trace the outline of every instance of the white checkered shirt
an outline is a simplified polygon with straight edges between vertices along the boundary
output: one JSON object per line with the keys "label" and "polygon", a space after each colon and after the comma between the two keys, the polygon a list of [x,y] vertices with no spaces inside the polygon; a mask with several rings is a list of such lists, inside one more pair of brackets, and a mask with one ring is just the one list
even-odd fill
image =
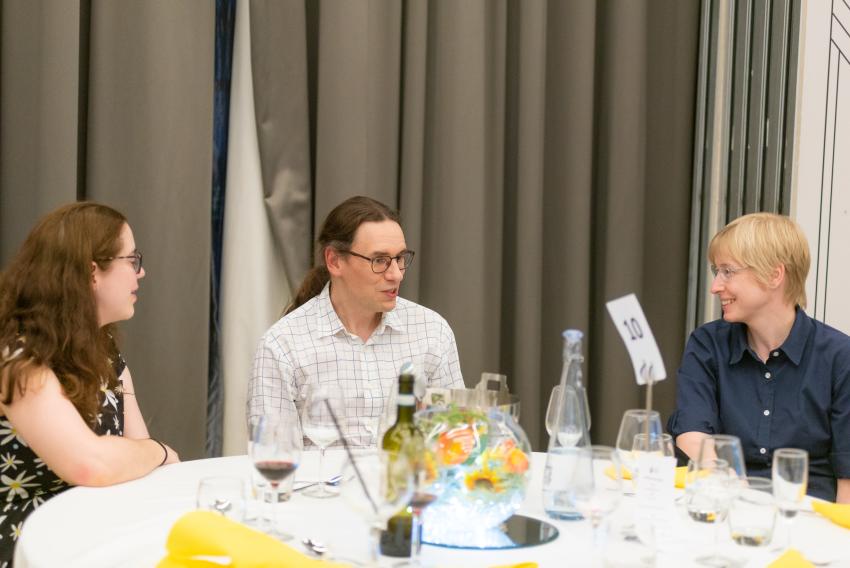
{"label": "white checkered shirt", "polygon": [[339,384],[345,399],[345,419],[342,427],[349,444],[353,446],[375,445],[378,423],[386,402],[397,385],[397,376],[404,362],[412,362],[419,374],[425,378],[428,386],[448,388],[464,388],[453,331],[446,321],[434,311],[398,297],[395,309],[384,314],[380,323],[366,342],[346,330],[332,306],[327,284],[321,293],[275,323],[262,337],[256,353],[248,393],[248,417],[266,414],[298,415],[306,396],[307,385],[322,383]]}

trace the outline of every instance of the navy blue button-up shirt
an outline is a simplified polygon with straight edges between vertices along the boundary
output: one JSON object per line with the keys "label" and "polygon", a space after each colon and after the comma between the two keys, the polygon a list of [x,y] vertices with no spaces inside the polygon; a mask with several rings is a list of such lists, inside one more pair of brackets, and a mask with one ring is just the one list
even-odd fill
{"label": "navy blue button-up shirt", "polygon": [[688,341],[677,379],[677,408],[668,421],[668,430],[674,437],[690,431],[731,434],[741,438],[749,475],[770,476],[773,450],[784,447],[800,448],[809,451],[810,464],[808,494],[834,501],[836,494],[836,478],[850,478],[850,337],[810,317],[798,308],[790,334],[781,347],[771,352],[767,361],[763,362],[748,345],[746,325],[718,320],[704,325],[694,331]]}

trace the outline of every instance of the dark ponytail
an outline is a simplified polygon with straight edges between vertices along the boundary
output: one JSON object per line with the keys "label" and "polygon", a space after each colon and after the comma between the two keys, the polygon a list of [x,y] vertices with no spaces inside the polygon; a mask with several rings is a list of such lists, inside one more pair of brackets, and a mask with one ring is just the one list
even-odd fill
{"label": "dark ponytail", "polygon": [[330,275],[324,263],[324,251],[329,246],[341,251],[349,249],[354,239],[356,231],[362,223],[389,220],[400,224],[400,217],[397,212],[380,202],[368,197],[356,196],[346,200],[334,208],[325,219],[316,242],[316,264],[306,275],[292,301],[284,312],[285,316],[319,294],[330,279]]}
{"label": "dark ponytail", "polygon": [[329,280],[329,273],[325,265],[321,264],[310,269],[303,280],[292,301],[285,310],[283,316],[288,314],[302,305],[310,299],[318,295]]}

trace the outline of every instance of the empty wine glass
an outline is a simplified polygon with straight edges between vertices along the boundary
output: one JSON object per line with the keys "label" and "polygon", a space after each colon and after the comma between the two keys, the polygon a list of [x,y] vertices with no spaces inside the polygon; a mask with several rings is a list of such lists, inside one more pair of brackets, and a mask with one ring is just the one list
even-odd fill
{"label": "empty wine glass", "polygon": [[747,475],[745,461],[743,455],[742,444],[738,437],[730,435],[717,434],[705,438],[701,441],[698,459],[699,462],[715,458],[725,460],[731,469],[740,480],[744,480]]}
{"label": "empty wine glass", "polygon": [[279,483],[294,473],[299,464],[302,450],[303,438],[296,420],[276,415],[260,415],[252,418],[250,422],[250,437],[249,452],[255,468],[268,482],[271,489],[270,494],[266,499],[269,512],[267,516],[268,522],[267,532],[282,540],[291,539],[291,535],[277,532],[274,510],[279,498]]}
{"label": "empty wine glass", "polygon": [[340,492],[347,505],[363,517],[370,529],[370,559],[372,565],[377,566],[379,559],[379,545],[381,532],[386,529],[388,519],[406,507],[414,493],[413,468],[407,459],[396,459],[389,451],[370,449],[352,451],[343,465]]}
{"label": "empty wine glass", "polygon": [[639,434],[645,434],[652,438],[660,438],[663,431],[659,414],[657,411],[642,409],[630,409],[625,412],[622,418],[616,441],[616,448],[621,465],[626,469],[623,476],[627,478],[630,474],[633,479],[637,473],[637,457],[633,450],[635,437]]}
{"label": "empty wine glass", "polygon": [[551,436],[555,428],[558,415],[559,415],[559,405],[561,401],[561,389],[560,385],[555,385],[550,394],[545,417],[545,426],[548,434]]}
{"label": "empty wine glass", "polygon": [[782,448],[775,450],[773,456],[772,471],[773,493],[778,511],[785,520],[786,535],[785,548],[790,550],[792,542],[792,524],[801,503],[806,494],[808,477],[808,452],[800,449]]}
{"label": "empty wine glass", "polygon": [[[327,447],[339,439],[340,435],[337,422],[344,419],[343,395],[340,387],[335,384],[308,385],[305,401],[301,410],[301,425],[305,436],[320,449],[319,470],[319,480],[327,479],[324,469],[324,458]],[[326,498],[338,496],[336,492],[329,489],[326,483],[318,483],[301,493],[307,496],[318,498]],[[329,412],[328,405],[333,412]]]}
{"label": "empty wine glass", "polygon": [[595,445],[577,449],[577,461],[572,473],[569,490],[578,511],[591,523],[594,540],[594,556],[597,561],[602,559],[604,548],[604,531],[600,530],[601,524],[619,505],[622,494],[619,458],[616,450],[610,447]]}

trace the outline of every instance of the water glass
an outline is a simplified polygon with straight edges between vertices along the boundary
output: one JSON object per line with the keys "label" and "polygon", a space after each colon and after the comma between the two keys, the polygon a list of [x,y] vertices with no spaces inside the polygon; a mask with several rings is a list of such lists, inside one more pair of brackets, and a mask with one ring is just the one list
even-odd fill
{"label": "water glass", "polygon": [[739,479],[729,470],[729,464],[724,460],[715,459],[697,462],[696,477],[688,506],[688,512],[692,519],[701,522],[714,523],[714,545],[710,554],[696,558],[697,563],[708,566],[723,567],[736,565],[735,561],[720,554],[720,526],[726,518],[733,499],[737,494]]}
{"label": "water glass", "polygon": [[203,477],[199,482],[196,499],[197,509],[214,511],[235,521],[240,522],[244,519],[246,497],[245,484],[241,478],[223,476]]}
{"label": "water glass", "polygon": [[616,449],[621,463],[634,478],[636,474],[637,458],[633,451],[635,436],[639,434],[645,434],[651,437],[660,437],[663,431],[659,413],[655,411],[643,409],[632,409],[626,411],[622,418],[616,442]]}
{"label": "water glass", "polygon": [[743,486],[733,500],[728,515],[728,521],[731,539],[736,543],[743,546],[754,547],[766,546],[772,538],[775,522],[776,512],[771,479],[756,477],[745,477]]}
{"label": "water glass", "polygon": [[807,491],[808,469],[808,454],[806,450],[787,448],[776,449],[773,455],[772,471],[773,493],[778,511],[784,519],[787,531],[786,544],[786,549],[791,548],[792,532],[792,522]]}
{"label": "water glass", "polygon": [[730,435],[717,434],[705,438],[701,441],[698,459],[702,461],[710,459],[721,459],[727,462],[730,468],[739,479],[743,480],[747,475],[745,462],[741,442],[738,437]]}
{"label": "water glass", "polygon": [[388,451],[377,450],[353,450],[342,467],[340,493],[348,506],[361,516],[369,528],[371,537],[370,549],[371,565],[377,566],[379,558],[379,543],[381,532],[386,529],[388,519],[407,506],[414,494],[414,473],[410,461],[403,459],[395,459]]}
{"label": "water glass", "polygon": [[621,478],[621,468],[616,450],[610,447],[596,445],[578,449],[578,458],[569,485],[573,500],[579,512],[591,523],[594,537],[594,557],[601,561],[604,549],[604,531],[600,530],[600,526],[604,520],[616,510],[622,497]]}

